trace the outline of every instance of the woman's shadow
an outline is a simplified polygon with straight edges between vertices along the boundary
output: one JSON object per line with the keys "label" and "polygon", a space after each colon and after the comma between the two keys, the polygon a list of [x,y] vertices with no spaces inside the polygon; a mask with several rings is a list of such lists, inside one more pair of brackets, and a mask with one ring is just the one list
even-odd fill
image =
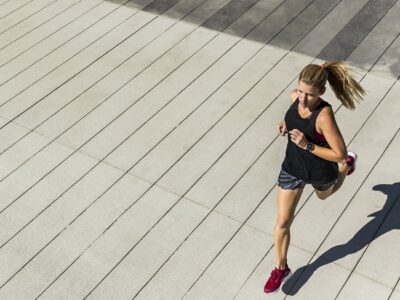
{"label": "woman's shadow", "polygon": [[282,286],[282,291],[289,295],[294,295],[302,288],[317,269],[327,264],[331,263],[348,255],[355,253],[380,236],[391,230],[400,229],[400,221],[387,222],[383,225],[386,218],[390,213],[398,216],[400,213],[400,204],[395,205],[400,193],[400,181],[392,184],[380,184],[373,187],[373,191],[379,191],[386,194],[387,198],[386,202],[382,209],[368,216],[373,218],[357,232],[354,237],[344,244],[333,247],[322,254],[315,261],[296,270],[292,277]]}

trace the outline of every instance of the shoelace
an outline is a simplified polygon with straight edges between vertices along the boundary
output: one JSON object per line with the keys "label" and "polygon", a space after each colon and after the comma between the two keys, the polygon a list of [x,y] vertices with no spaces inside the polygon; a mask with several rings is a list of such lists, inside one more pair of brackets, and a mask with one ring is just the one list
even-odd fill
{"label": "shoelace", "polygon": [[271,273],[271,278],[274,279],[279,275],[277,274],[277,272],[278,274],[277,269],[274,269]]}

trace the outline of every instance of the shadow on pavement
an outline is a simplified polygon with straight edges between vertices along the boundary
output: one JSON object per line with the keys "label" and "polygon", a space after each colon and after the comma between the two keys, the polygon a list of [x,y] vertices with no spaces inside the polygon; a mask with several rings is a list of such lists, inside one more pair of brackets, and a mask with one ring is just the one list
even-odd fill
{"label": "shadow on pavement", "polygon": [[353,238],[344,244],[336,246],[328,250],[320,256],[312,263],[302,267],[295,271],[293,275],[282,287],[282,291],[289,295],[295,295],[307,282],[312,277],[313,273],[323,266],[329,264],[346,256],[358,252],[374,240],[384,234],[392,230],[396,230],[400,229],[400,220],[397,218],[387,218],[389,214],[392,216],[396,216],[400,215],[400,204],[395,205],[400,196],[400,181],[392,184],[380,184],[373,187],[373,191],[379,191],[387,195],[387,199],[385,204],[382,209],[368,216],[373,218],[355,234]]}
{"label": "shadow on pavement", "polygon": [[[367,70],[376,63],[376,59],[384,55],[379,67],[392,77],[398,78],[400,74],[400,61],[398,57],[399,51],[397,45],[400,41],[399,33],[393,41],[393,35],[387,36],[387,43],[383,44],[377,40],[377,45],[367,53],[363,52],[351,57],[353,52],[396,3],[396,0],[381,1],[377,0],[370,0],[358,10],[346,24],[341,24],[342,28],[339,32],[335,33],[327,45],[316,54],[313,46],[309,49],[305,47],[296,48],[297,44],[335,8],[342,1],[312,0],[232,0],[228,2],[200,25],[214,30],[242,37],[246,30],[252,28],[249,32],[245,34],[245,38],[284,49],[297,52],[324,60],[347,60],[355,66]],[[155,14],[174,17],[178,11],[186,6],[185,1],[192,7],[195,3],[205,9],[210,5],[210,1],[194,0],[132,0],[124,4]],[[260,10],[266,10],[266,17],[260,22],[254,19],[261,14]],[[388,52],[389,41],[396,43],[391,46]],[[105,0],[112,3],[118,0]],[[240,18],[240,23],[236,21]],[[190,22],[190,18],[185,20]]]}

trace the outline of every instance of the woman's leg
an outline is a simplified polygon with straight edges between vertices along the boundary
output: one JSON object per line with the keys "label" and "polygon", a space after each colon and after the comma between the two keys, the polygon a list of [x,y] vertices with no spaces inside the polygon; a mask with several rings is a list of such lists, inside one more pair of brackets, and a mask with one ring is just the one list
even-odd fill
{"label": "woman's leg", "polygon": [[274,231],[274,248],[276,260],[276,268],[281,269],[281,270],[285,269],[287,253],[290,242],[290,226],[294,218],[295,210],[300,198],[304,188],[294,189],[296,190],[284,189],[278,186],[276,203],[277,209],[277,217],[275,226]]}
{"label": "woman's leg", "polygon": [[330,187],[329,189],[322,191],[315,189],[315,191],[319,199],[324,200],[340,189],[340,188],[343,184],[348,172],[350,168],[350,166],[345,162],[347,161],[342,161],[344,162],[339,163],[338,174],[338,178],[335,184]]}

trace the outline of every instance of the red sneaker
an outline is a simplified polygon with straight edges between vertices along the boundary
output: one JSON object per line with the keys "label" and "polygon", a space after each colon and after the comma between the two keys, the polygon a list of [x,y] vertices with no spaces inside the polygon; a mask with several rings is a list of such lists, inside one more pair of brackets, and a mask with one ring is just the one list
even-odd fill
{"label": "red sneaker", "polygon": [[287,264],[284,270],[280,270],[276,268],[272,271],[270,276],[264,287],[264,292],[266,293],[270,293],[277,292],[281,284],[290,278],[291,274],[291,271]]}
{"label": "red sneaker", "polygon": [[348,156],[346,160],[347,165],[350,166],[350,169],[348,170],[347,175],[349,175],[353,173],[356,168],[357,154],[356,154],[352,152],[348,152]]}

